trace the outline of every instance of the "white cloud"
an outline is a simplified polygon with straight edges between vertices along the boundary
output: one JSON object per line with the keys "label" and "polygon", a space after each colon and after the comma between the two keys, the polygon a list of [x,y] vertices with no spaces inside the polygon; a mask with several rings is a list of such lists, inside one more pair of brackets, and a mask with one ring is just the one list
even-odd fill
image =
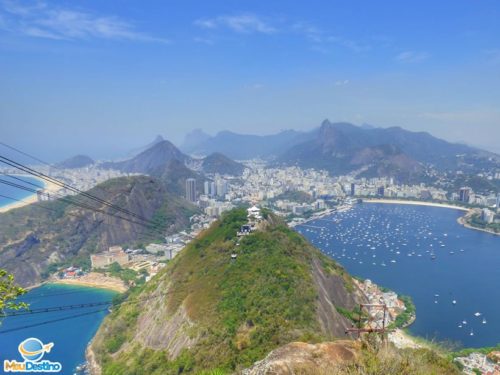
{"label": "white cloud", "polygon": [[93,38],[168,43],[166,39],[154,37],[148,34],[137,31],[131,23],[114,16],[101,16],[77,10],[55,7],[41,1],[29,2],[20,2],[9,0],[5,0],[0,3],[3,14],[1,27],[10,32],[33,37],[55,39],[64,39],[68,40]]}
{"label": "white cloud", "polygon": [[310,40],[315,43],[323,43],[324,41],[324,37],[323,33],[320,29],[315,26],[305,22],[298,22],[294,24],[293,23],[292,28],[293,30],[303,35]]}
{"label": "white cloud", "polygon": [[396,56],[396,60],[401,62],[408,63],[416,63],[421,62],[427,60],[430,56],[430,54],[426,52],[412,51],[405,51],[403,52],[402,52]]}
{"label": "white cloud", "polygon": [[217,23],[213,20],[205,19],[200,19],[195,21],[194,20],[194,24],[199,27],[202,28],[208,29],[212,29],[217,27]]}
{"label": "white cloud", "polygon": [[210,19],[200,19],[195,21],[194,24],[199,27],[206,29],[227,28],[235,32],[242,33],[258,33],[271,34],[277,32],[277,29],[256,15],[252,14],[239,14],[241,15],[221,16]]}
{"label": "white cloud", "polygon": [[307,22],[298,22],[292,25],[292,30],[304,36],[313,43],[313,49],[322,52],[328,51],[328,44],[334,44],[346,48],[354,52],[358,53],[370,50],[371,46],[340,36],[330,34]]}
{"label": "white cloud", "polygon": [[343,37],[337,36],[329,36],[326,41],[340,45],[357,53],[367,51],[371,49],[370,45],[362,44],[360,43]]}
{"label": "white cloud", "polygon": [[339,80],[335,82],[335,86],[344,86],[348,84],[349,82],[349,80],[345,79],[347,80]]}

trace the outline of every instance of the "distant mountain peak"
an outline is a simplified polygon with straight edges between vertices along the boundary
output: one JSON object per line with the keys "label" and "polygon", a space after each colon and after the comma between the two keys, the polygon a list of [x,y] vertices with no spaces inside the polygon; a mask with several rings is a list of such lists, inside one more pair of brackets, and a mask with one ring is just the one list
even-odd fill
{"label": "distant mountain peak", "polygon": [[94,164],[95,162],[93,159],[86,155],[76,155],[63,161],[57,164],[56,163],[56,167],[66,169],[74,169],[81,168]]}
{"label": "distant mountain peak", "polygon": [[211,138],[211,136],[203,131],[202,129],[198,128],[193,130],[186,135],[182,144],[180,148],[183,152],[190,153],[196,151],[197,147],[204,142],[205,142]]}
{"label": "distant mountain peak", "polygon": [[326,119],[322,122],[316,137],[310,140],[305,140],[291,147],[278,158],[278,163],[289,165],[297,165],[307,168],[325,169],[335,174],[343,174],[352,172],[361,168],[369,167],[370,174],[366,173],[366,177],[395,175],[402,176],[401,181],[407,182],[408,178],[413,178],[417,180],[424,164],[431,164],[441,170],[458,168],[456,154],[476,155],[477,151],[469,147],[444,141],[424,132],[412,132],[399,127],[382,128],[378,127],[362,127],[344,122],[333,123]]}
{"label": "distant mountain peak", "polygon": [[120,162],[108,163],[103,164],[104,169],[105,168],[115,169],[130,173],[143,173],[150,174],[158,169],[166,166],[168,162],[174,159],[178,160],[183,163],[190,159],[187,155],[183,154],[174,144],[169,141],[162,138],[159,142],[154,143],[151,147],[147,148],[131,159]]}
{"label": "distant mountain peak", "polygon": [[134,156],[135,156],[146,150],[163,141],[164,141],[164,139],[161,135],[157,135],[153,140],[153,141],[144,146],[140,147],[139,147],[128,152],[127,154],[129,157]]}
{"label": "distant mountain peak", "polygon": [[209,155],[203,159],[202,164],[202,168],[205,173],[211,173],[226,174],[236,176],[240,175],[243,173],[245,166],[242,164],[234,161],[223,154],[219,152],[214,152]]}
{"label": "distant mountain peak", "polygon": [[320,127],[322,127],[320,128],[326,127],[331,125],[331,121],[330,123],[329,119],[324,119],[322,122]]}
{"label": "distant mountain peak", "polygon": [[164,139],[161,135],[157,135],[153,141],[152,143],[155,144],[153,143],[158,143],[164,140]]}

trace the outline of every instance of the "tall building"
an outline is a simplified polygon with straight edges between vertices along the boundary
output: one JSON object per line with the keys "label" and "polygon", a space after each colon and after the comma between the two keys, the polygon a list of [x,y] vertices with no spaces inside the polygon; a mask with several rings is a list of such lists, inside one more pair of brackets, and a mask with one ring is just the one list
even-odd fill
{"label": "tall building", "polygon": [[218,197],[223,197],[227,194],[228,190],[228,185],[226,181],[222,179],[216,181],[216,190],[215,195],[220,196]]}
{"label": "tall building", "polygon": [[486,208],[482,210],[481,215],[481,219],[488,224],[490,224],[494,221],[495,215],[496,214],[492,211]]}
{"label": "tall building", "polygon": [[351,183],[350,190],[350,194],[351,196],[355,196],[356,194],[356,187],[355,183]]}
{"label": "tall building", "polygon": [[459,192],[459,201],[466,203],[469,203],[470,199],[470,197],[471,189],[467,187],[462,187]]}
{"label": "tall building", "polygon": [[204,184],[204,194],[209,197],[212,198],[216,195],[216,184],[213,182],[209,181],[205,181]]}
{"label": "tall building", "polygon": [[385,194],[385,187],[383,186],[379,186],[381,187],[378,187],[377,191],[377,195],[383,197]]}
{"label": "tall building", "polygon": [[186,199],[191,202],[196,202],[196,180],[192,178],[188,178],[187,180],[186,178]]}

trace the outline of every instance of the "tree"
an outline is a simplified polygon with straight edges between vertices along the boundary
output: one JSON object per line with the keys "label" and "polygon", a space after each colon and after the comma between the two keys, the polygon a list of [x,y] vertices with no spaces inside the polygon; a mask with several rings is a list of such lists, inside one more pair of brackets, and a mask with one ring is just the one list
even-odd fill
{"label": "tree", "polygon": [[4,269],[0,269],[0,311],[4,312],[3,311],[7,309],[11,309],[18,310],[23,308],[27,308],[29,306],[24,302],[15,302],[16,298],[26,293],[28,291],[15,284],[14,280],[14,276],[10,274]]}

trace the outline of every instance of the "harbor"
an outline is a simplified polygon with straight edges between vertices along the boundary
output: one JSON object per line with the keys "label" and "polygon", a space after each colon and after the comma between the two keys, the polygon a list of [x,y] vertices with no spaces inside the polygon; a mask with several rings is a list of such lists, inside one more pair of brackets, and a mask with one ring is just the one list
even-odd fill
{"label": "harbor", "polygon": [[363,279],[369,279],[400,294],[411,296],[416,306],[417,318],[409,328],[410,333],[432,340],[454,342],[459,347],[474,347],[493,346],[500,342],[500,302],[487,297],[497,293],[498,277],[497,266],[500,261],[499,238],[483,232],[470,230],[458,224],[457,219],[462,215],[461,211],[438,207],[372,203],[355,205],[349,210],[331,214],[294,227],[317,247],[337,261],[352,274]]}

